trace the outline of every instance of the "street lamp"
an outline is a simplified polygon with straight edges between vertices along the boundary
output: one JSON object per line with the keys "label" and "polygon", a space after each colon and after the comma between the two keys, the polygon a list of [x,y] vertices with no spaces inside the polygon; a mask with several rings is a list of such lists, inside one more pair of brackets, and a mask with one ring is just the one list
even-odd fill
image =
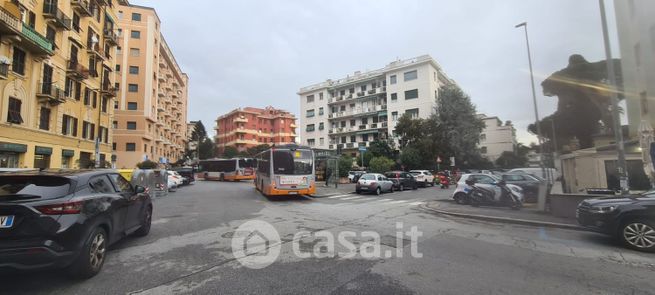
{"label": "street lamp", "polygon": [[530,46],[529,42],[527,26],[527,22],[523,22],[515,26],[515,28],[523,27],[525,32],[527,51],[531,81],[531,84],[533,100],[535,118],[535,122],[540,150],[540,164],[542,171],[542,175],[546,176],[545,169],[543,159],[544,154],[543,143],[541,128],[539,122],[539,118],[537,101],[536,94],[533,71],[531,56]]}
{"label": "street lamp", "polygon": [[626,167],[625,151],[622,128],[620,121],[618,105],[618,99],[616,89],[616,79],[609,40],[609,36],[606,17],[604,0],[599,0],[602,27],[605,51],[609,85],[608,86],[611,98],[613,126],[614,132],[618,155],[618,163],[617,171],[619,175],[621,192],[622,195],[626,195],[629,193],[628,178]]}

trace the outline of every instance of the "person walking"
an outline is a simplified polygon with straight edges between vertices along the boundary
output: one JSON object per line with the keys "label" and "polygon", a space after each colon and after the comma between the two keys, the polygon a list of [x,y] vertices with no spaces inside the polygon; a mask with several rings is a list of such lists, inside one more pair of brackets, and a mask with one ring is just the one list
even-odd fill
{"label": "person walking", "polygon": [[329,184],[329,180],[332,174],[332,172],[331,168],[328,167],[326,170],[325,177],[325,186],[327,187]]}

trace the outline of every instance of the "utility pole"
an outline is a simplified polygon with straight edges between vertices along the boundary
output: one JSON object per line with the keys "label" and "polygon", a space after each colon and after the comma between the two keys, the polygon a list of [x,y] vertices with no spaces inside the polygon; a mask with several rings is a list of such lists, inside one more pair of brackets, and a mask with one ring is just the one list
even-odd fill
{"label": "utility pole", "polygon": [[615,71],[610,44],[604,0],[599,0],[603,38],[605,50],[608,78],[609,83],[607,87],[611,97],[611,103],[613,122],[613,126],[618,156],[617,171],[620,180],[621,194],[626,196],[629,192],[627,171],[626,167],[625,150],[622,128],[620,121],[620,115],[618,107],[618,102]]}

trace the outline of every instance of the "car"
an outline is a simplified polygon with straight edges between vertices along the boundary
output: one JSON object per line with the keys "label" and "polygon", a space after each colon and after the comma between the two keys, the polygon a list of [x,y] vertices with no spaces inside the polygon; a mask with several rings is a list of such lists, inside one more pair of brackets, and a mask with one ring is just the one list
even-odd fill
{"label": "car", "polygon": [[358,181],[356,185],[356,193],[360,194],[364,192],[369,192],[377,194],[375,195],[380,195],[384,192],[393,192],[394,190],[393,182],[385,177],[384,175],[377,173],[366,173],[361,176]]}
{"label": "car", "polygon": [[421,186],[426,187],[429,185],[434,187],[434,176],[427,170],[410,170],[409,173],[411,173],[416,179],[416,180]]}
{"label": "car", "polygon": [[418,189],[418,184],[414,176],[410,173],[402,171],[391,171],[384,174],[387,178],[393,182],[394,189],[401,191],[407,188],[414,189]]}
{"label": "car", "polygon": [[354,183],[358,181],[356,180],[362,175],[366,173],[366,171],[349,171],[348,174],[348,178],[350,183]]}
{"label": "car", "polygon": [[520,173],[520,174],[524,173],[539,177],[543,179],[550,179],[551,186],[554,182],[554,181],[560,178],[560,176],[557,170],[553,168],[543,168],[545,169],[539,168],[529,167],[527,168],[518,168],[512,169],[507,172],[509,174]]}
{"label": "car", "polygon": [[171,182],[174,183],[175,187],[176,188],[177,188],[183,185],[184,181],[182,176],[178,173],[175,171],[169,170],[167,171],[169,182],[169,189],[171,188],[170,184]]}
{"label": "car", "polygon": [[[536,176],[530,174],[522,173],[509,173],[500,175],[501,178],[507,183],[516,185],[522,188],[524,192],[526,198],[526,202],[533,203],[537,201],[539,189],[542,179]],[[547,189],[550,190],[551,185],[548,185]]]}
{"label": "car", "polygon": [[578,223],[583,226],[591,230],[605,234],[617,238],[627,247],[635,250],[647,252],[655,252],[655,190],[638,195],[604,197],[587,199],[583,201],[578,205],[576,213]]}
{"label": "car", "polygon": [[196,181],[195,180],[194,172],[193,168],[188,167],[185,167],[181,168],[177,168],[173,170],[183,177],[183,185],[187,185],[191,184]]}
{"label": "car", "polygon": [[109,246],[130,235],[145,236],[149,234],[153,209],[152,200],[143,186],[133,186],[115,170],[44,170],[42,171],[7,173],[0,175],[0,272],[7,272],[11,273],[47,269],[64,269],[75,278],[90,278],[99,273],[104,265]]}
{"label": "car", "polygon": [[[466,182],[471,179],[475,184],[487,189],[492,190],[498,190],[496,184],[500,182],[501,178],[497,176],[492,174],[476,173],[471,173],[469,174],[463,174],[458,181],[453,196],[454,201],[459,204],[470,204],[468,193],[470,190],[470,186]],[[509,189],[518,190],[522,192],[522,190],[519,186],[511,184],[506,184]]]}

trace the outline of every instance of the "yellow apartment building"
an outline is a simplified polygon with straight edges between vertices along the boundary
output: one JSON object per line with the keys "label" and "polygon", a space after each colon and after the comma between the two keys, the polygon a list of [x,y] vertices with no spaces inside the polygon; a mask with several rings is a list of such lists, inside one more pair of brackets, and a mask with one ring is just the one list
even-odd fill
{"label": "yellow apartment building", "polygon": [[125,0],[0,0],[0,168],[83,168],[109,165],[111,158],[111,127],[114,99],[116,94],[114,73],[117,41],[117,9],[119,4],[130,4]]}
{"label": "yellow apartment building", "polygon": [[181,69],[161,33],[161,22],[154,8],[133,5],[123,5],[118,8],[120,38],[116,68],[119,93],[113,123],[113,146],[117,168],[133,168],[138,163],[147,159],[166,165],[183,159],[187,140],[187,117],[188,77]]}

